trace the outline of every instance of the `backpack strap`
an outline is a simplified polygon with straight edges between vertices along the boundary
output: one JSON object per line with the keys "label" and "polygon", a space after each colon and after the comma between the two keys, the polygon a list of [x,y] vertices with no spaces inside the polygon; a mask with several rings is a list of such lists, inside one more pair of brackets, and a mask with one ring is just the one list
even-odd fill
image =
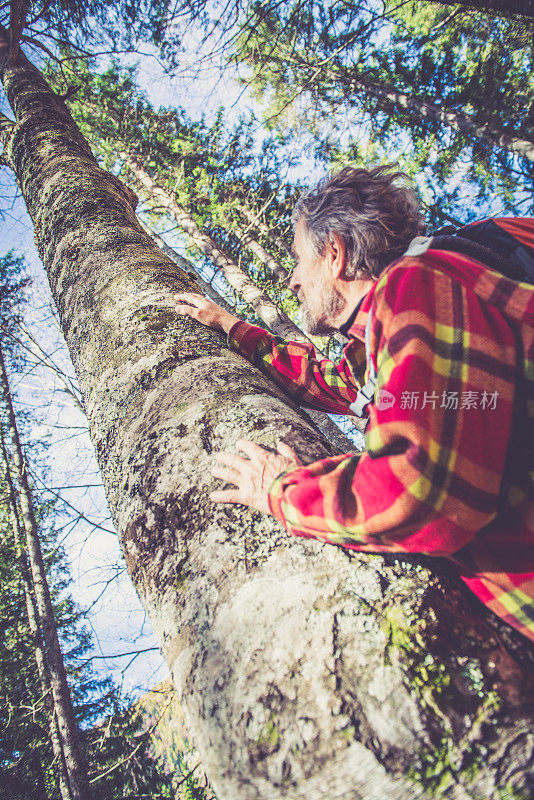
{"label": "backpack strap", "polygon": [[[366,361],[369,368],[369,378],[365,385],[359,389],[355,401],[348,406],[358,417],[363,418],[365,409],[374,399],[376,388],[377,373],[370,352],[370,344],[371,326],[372,320],[371,315],[371,311],[369,310],[365,331],[365,343]],[[367,417],[366,424],[369,422]]]}
{"label": "backpack strap", "polygon": [[[376,390],[377,372],[371,355],[370,346],[371,327],[372,323],[371,308],[368,315],[365,331],[365,344],[366,360],[369,370],[369,378],[365,385],[359,389],[355,401],[348,407],[360,418],[365,418],[365,426],[366,427],[369,421],[368,417],[364,417],[364,413],[368,405],[373,402]],[[423,254],[431,245],[433,241],[433,237],[420,236],[413,239],[404,255],[415,256]]]}

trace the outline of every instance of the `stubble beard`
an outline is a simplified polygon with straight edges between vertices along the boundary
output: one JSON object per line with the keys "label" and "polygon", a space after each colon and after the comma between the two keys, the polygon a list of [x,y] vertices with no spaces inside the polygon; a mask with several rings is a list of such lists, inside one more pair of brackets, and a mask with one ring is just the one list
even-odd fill
{"label": "stubble beard", "polygon": [[342,296],[335,288],[323,281],[314,290],[320,298],[320,303],[318,312],[314,313],[307,304],[306,298],[303,298],[301,307],[302,315],[302,326],[305,332],[309,335],[329,335],[338,330],[334,327],[333,322],[343,310],[346,304],[345,300]]}

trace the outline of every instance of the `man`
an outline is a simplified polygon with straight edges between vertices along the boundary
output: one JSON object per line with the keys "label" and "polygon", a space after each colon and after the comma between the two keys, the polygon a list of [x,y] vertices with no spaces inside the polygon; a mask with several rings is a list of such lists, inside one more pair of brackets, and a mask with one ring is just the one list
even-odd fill
{"label": "man", "polygon": [[[299,200],[294,212],[296,266],[289,285],[299,298],[307,331],[318,335],[339,329],[348,339],[342,362],[318,361],[311,346],[284,341],[229,314],[199,295],[177,294],[177,311],[228,334],[229,344],[307,406],[328,412],[367,415],[366,453],[336,456],[305,466],[282,441],[274,454],[249,441],[237,442],[245,456],[221,452],[212,475],[238,487],[212,492],[214,502],[243,504],[275,516],[289,532],[368,552],[417,552],[452,559],[464,581],[487,606],[530,639],[534,639],[534,289],[486,266],[499,258],[485,247],[440,249],[439,240],[421,239],[423,224],[411,192],[397,182],[401,176],[384,166],[369,170],[346,168]],[[512,239],[522,252],[530,241],[518,225],[518,240]],[[368,348],[367,374],[376,379],[365,386],[366,332]]]}

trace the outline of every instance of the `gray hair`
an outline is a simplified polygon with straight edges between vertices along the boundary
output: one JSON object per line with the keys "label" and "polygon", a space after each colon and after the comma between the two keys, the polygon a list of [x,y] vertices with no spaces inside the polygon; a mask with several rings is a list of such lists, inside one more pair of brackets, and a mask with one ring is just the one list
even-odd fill
{"label": "gray hair", "polygon": [[347,166],[337,174],[323,180],[313,189],[300,197],[295,206],[292,217],[294,226],[303,217],[311,245],[319,256],[324,255],[325,247],[335,232],[342,237],[347,249],[347,266],[345,272],[347,277],[378,277],[385,267],[404,252],[413,238],[425,232],[425,224],[413,191],[405,185],[396,185],[395,181],[407,177],[392,165],[381,165],[368,170]]}

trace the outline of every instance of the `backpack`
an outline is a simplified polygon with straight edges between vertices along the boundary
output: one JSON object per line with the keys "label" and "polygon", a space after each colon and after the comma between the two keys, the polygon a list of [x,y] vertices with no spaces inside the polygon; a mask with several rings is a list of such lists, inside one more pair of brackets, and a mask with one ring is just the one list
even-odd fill
{"label": "backpack", "polygon": [[437,249],[451,250],[473,257],[493,269],[514,280],[534,284],[534,218],[495,218],[479,221],[455,230],[451,228],[441,229],[433,234],[431,246]]}
{"label": "backpack", "polygon": [[[420,236],[413,239],[404,255],[409,256],[418,256],[431,248],[461,253],[477,260],[512,280],[524,282],[534,285],[534,218],[512,218],[484,219],[456,229],[452,226],[440,229],[430,236]],[[365,333],[366,360],[370,371],[368,382],[359,390],[356,399],[349,408],[358,416],[362,418],[368,404],[374,401],[377,373],[370,355],[371,315],[369,312]]]}

